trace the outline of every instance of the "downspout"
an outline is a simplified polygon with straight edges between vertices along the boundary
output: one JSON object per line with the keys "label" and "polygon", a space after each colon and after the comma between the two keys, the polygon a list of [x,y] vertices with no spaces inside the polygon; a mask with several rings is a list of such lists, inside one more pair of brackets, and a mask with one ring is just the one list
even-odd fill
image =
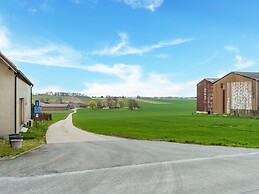
{"label": "downspout", "polygon": [[30,103],[31,107],[30,105],[31,109],[31,118],[29,119],[32,119],[33,109],[32,103],[33,105],[32,100],[32,88],[33,86],[31,84],[31,88],[30,91],[31,89],[30,93],[31,91],[30,96]]}
{"label": "downspout", "polygon": [[14,113],[15,123],[14,121],[15,129],[14,127],[15,130],[14,131],[16,135],[17,131],[17,76],[18,76],[16,72],[15,77],[15,89],[14,93],[15,91],[14,99],[15,97],[14,104]]}
{"label": "downspout", "polygon": [[258,80],[256,80],[256,112],[258,109]]}

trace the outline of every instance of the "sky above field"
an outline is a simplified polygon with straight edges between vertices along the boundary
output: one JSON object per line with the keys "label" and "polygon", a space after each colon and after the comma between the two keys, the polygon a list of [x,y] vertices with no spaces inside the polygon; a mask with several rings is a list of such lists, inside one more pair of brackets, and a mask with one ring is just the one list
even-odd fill
{"label": "sky above field", "polygon": [[204,78],[220,77],[232,71],[259,71],[259,0],[141,0],[0,0],[0,51],[10,59],[34,84],[33,93],[52,91],[80,92],[90,96],[104,96],[108,95],[125,96],[196,96],[196,84]]}

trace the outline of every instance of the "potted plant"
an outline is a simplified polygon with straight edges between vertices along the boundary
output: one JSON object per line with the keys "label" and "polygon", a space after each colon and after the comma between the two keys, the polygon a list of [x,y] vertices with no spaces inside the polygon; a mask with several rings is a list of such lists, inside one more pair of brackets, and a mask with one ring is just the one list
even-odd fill
{"label": "potted plant", "polygon": [[10,134],[9,137],[9,141],[12,147],[13,148],[14,148],[18,149],[22,147],[22,144],[23,140],[21,135],[19,134]]}

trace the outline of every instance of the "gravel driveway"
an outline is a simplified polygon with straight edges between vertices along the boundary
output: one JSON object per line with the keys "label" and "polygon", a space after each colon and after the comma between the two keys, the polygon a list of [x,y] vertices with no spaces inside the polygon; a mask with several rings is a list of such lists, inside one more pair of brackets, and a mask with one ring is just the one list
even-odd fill
{"label": "gravel driveway", "polygon": [[123,138],[119,138],[110,136],[100,135],[84,131],[76,127],[72,124],[72,114],[76,112],[76,109],[75,112],[71,113],[65,120],[62,120],[50,126],[46,134],[46,136],[47,144],[56,143],[69,143],[76,142],[95,141],[100,141],[115,140],[119,140]]}

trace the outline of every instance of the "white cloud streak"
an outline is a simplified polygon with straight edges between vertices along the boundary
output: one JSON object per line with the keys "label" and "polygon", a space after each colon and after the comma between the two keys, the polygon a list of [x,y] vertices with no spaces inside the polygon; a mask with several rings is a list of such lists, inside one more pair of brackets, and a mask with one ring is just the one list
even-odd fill
{"label": "white cloud streak", "polygon": [[0,27],[0,50],[3,49],[8,48],[11,44],[8,38],[8,31],[6,27]]}
{"label": "white cloud streak", "polygon": [[35,15],[36,13],[43,12],[50,12],[54,11],[54,10],[51,4],[52,4],[51,1],[47,0],[43,1],[35,1],[32,3],[25,3],[21,5],[26,8],[28,13],[31,15]]}
{"label": "white cloud streak", "polygon": [[169,55],[167,54],[159,54],[155,57],[159,59],[164,59],[169,58]]}
{"label": "white cloud streak", "polygon": [[196,66],[200,66],[205,65],[210,63],[217,58],[218,54],[216,52],[215,54],[209,57],[203,61],[199,61],[194,65]]}
{"label": "white cloud streak", "polygon": [[155,12],[157,8],[161,6],[163,4],[164,0],[119,0],[121,1],[133,8],[135,9],[138,8],[143,8],[148,10],[152,12]]}
{"label": "white cloud streak", "polygon": [[224,47],[226,51],[227,50],[229,52],[233,52],[238,53],[239,51],[239,49],[237,47],[229,45],[227,45]]}
{"label": "white cloud streak", "polygon": [[45,46],[38,48],[34,49],[30,48],[26,48],[22,47],[13,49],[7,49],[6,52],[7,56],[11,59],[16,62],[21,62],[25,63],[42,65],[47,66],[68,67],[74,68],[79,62],[80,57],[81,59],[81,54],[70,48],[63,45],[50,44],[50,46]]}
{"label": "white cloud streak", "polygon": [[239,70],[247,68],[253,66],[255,63],[255,61],[251,60],[244,60],[242,56],[238,55],[237,54],[235,58],[236,64],[234,66],[236,70]]}
{"label": "white cloud streak", "polygon": [[173,46],[182,44],[193,40],[192,38],[188,39],[181,39],[181,38],[169,41],[162,41],[155,44],[138,48],[130,46],[128,41],[128,37],[126,33],[119,33],[120,38],[121,38],[120,42],[116,45],[112,47],[106,47],[100,50],[96,50],[91,53],[92,55],[96,55],[105,56],[105,55],[110,56],[114,56],[133,55],[141,55],[145,53],[149,52],[153,50],[165,47]]}
{"label": "white cloud streak", "polygon": [[[7,37],[7,31],[9,30],[1,28],[0,32],[2,35],[0,41],[0,49],[4,49],[4,54],[14,62],[21,62],[36,65],[70,68],[82,70],[89,72],[103,74],[103,77],[110,76],[116,78],[117,82],[108,83],[104,81],[94,82],[89,81],[85,82],[85,88],[83,92],[88,95],[92,95],[96,96],[101,95],[117,95],[134,96],[138,95],[145,96],[195,96],[196,86],[197,81],[193,81],[185,83],[174,83],[168,78],[171,76],[164,74],[158,74],[154,72],[145,74],[145,77],[142,73],[142,69],[139,65],[133,64],[126,64],[120,63],[112,65],[101,64],[85,65],[82,62],[82,58],[83,54],[67,46],[53,43],[49,43],[44,46],[37,48],[31,48],[18,45],[12,46],[12,41]],[[37,85],[40,85],[40,80],[34,88],[34,92],[59,91],[65,91],[63,87],[57,86],[53,82],[53,86],[49,87],[43,85],[39,88]],[[176,40],[169,42],[161,42],[152,46],[151,49],[157,48],[168,45],[181,43],[183,40]],[[115,52],[117,52],[127,44],[127,36],[122,35],[121,34],[122,39],[121,43],[114,47]]]}

